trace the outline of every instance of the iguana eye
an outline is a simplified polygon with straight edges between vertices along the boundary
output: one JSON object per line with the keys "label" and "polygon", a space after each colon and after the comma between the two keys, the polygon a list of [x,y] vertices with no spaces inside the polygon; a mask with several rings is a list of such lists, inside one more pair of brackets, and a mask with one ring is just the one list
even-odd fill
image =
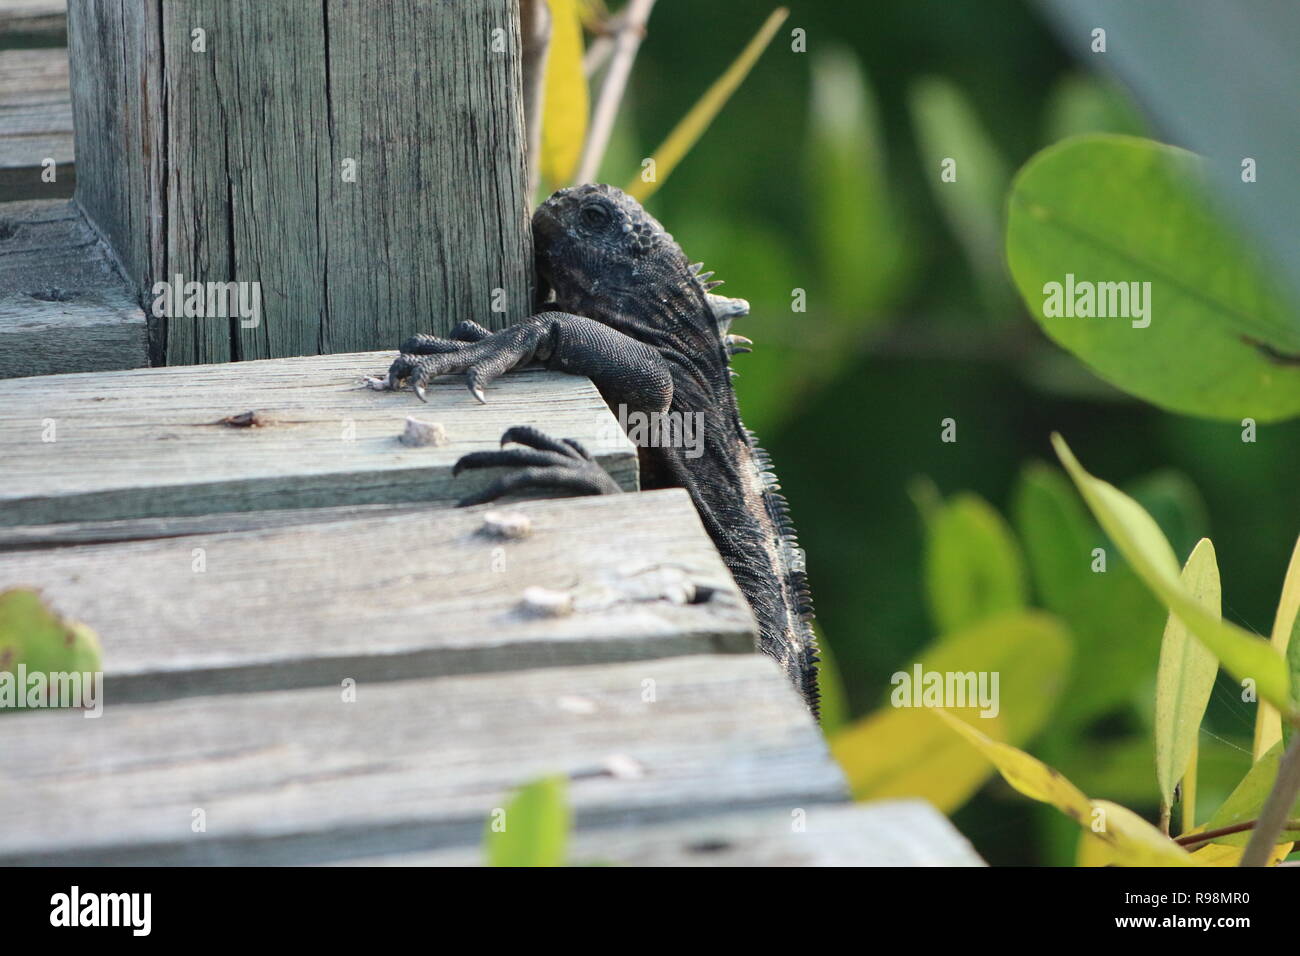
{"label": "iguana eye", "polygon": [[610,213],[602,204],[590,204],[583,207],[580,213],[583,223],[589,227],[595,229],[604,228],[610,221]]}

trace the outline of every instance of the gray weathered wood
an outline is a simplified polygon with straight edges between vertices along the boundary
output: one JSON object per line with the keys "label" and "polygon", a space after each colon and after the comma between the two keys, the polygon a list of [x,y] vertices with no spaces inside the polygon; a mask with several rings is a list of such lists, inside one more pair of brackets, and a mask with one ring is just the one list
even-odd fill
{"label": "gray weathered wood", "polygon": [[66,46],[66,0],[0,0],[0,48],[16,45]]}
{"label": "gray weathered wood", "polygon": [[[71,197],[75,184],[72,111],[69,87],[67,51],[63,49],[0,50],[0,202],[37,198],[51,199]],[[55,161],[54,182],[45,182],[42,178],[47,158]]]}
{"label": "gray weathered wood", "polygon": [[[816,805],[802,810],[797,819],[790,811],[733,812],[658,824],[590,829],[574,833],[569,844],[572,864],[668,867],[815,866],[983,866],[983,861],[964,837],[935,808],[920,800],[897,800],[865,805]],[[480,847],[456,847],[422,853],[403,853],[345,861],[349,866],[478,866],[485,862]]]}
{"label": "gray weathered wood", "polygon": [[403,515],[428,511],[431,503],[403,504],[351,505],[311,508],[299,508],[130,519],[61,522],[46,524],[0,527],[0,551],[94,544],[287,527],[346,519]]}
{"label": "gray weathered wood", "polygon": [[[691,657],[621,664],[357,685],[355,703],[345,703],[338,687],[195,698],[156,704],[106,705],[101,719],[87,720],[75,711],[7,715],[0,769],[0,863],[306,863],[478,844],[486,818],[515,787],[548,773],[567,774],[579,828],[640,824],[744,808],[806,809],[845,798],[844,781],[796,693],[774,662],[760,655]],[[207,831],[194,833],[195,810],[202,810]]]}
{"label": "gray weathered wood", "polygon": [[[113,0],[73,0],[68,5],[68,34],[73,115],[79,156],[76,201],[105,241],[140,299],[152,288],[154,276],[166,273],[164,234],[166,223],[165,187],[168,156],[164,139],[167,118],[163,112],[162,49],[150,40],[159,34],[161,4]],[[159,320],[151,320],[155,326],[153,355],[161,360],[164,328]],[[176,163],[188,160],[177,155]]]}
{"label": "gray weathered wood", "polygon": [[[520,540],[500,541],[480,533],[485,506],[263,530],[0,554],[0,590],[20,585],[38,588],[57,611],[90,624],[101,636],[109,699],[138,700],[193,694],[332,684],[347,676],[371,680],[613,661],[691,653],[752,651],[754,627],[751,613],[704,531],[685,491],[674,489],[642,494],[520,502],[503,506],[531,517],[534,533]],[[524,608],[524,591],[532,586],[573,595],[576,610],[567,616],[543,617]],[[693,583],[701,599],[687,604],[669,594],[682,580]]]}
{"label": "gray weathered wood", "polygon": [[[415,330],[444,330],[467,318],[498,328],[529,313],[531,304],[531,242],[528,227],[517,0],[479,0],[456,4],[402,0],[381,4],[310,0],[191,0],[187,3],[141,4],[134,0],[71,0],[69,21],[74,116],[81,146],[77,198],[141,292],[160,280],[260,282],[263,308],[261,325],[248,328],[222,317],[157,320],[157,341],[169,364],[394,347]],[[205,53],[193,50],[195,28],[204,30]],[[354,161],[356,181],[344,181],[344,167]]]}
{"label": "gray weathered wood", "polygon": [[[636,488],[636,452],[589,380],[553,372],[525,370],[504,376],[491,386],[486,406],[475,402],[460,377],[437,380],[423,405],[410,391],[383,393],[353,388],[363,375],[384,371],[396,353],[376,352],[193,367],[177,367],[0,381],[0,459],[5,461],[5,480],[0,486],[0,527],[78,520],[85,521],[453,499],[485,485],[492,477],[479,470],[453,479],[450,466],[467,451],[498,447],[500,435],[510,426],[530,424],[582,442],[624,488]],[[444,424],[449,443],[442,447],[407,447],[397,440],[408,415]],[[237,428],[217,422],[250,411],[257,411],[261,427]]]}
{"label": "gray weathered wood", "polygon": [[138,368],[148,364],[145,317],[89,228],[66,200],[39,200],[0,205],[0,378],[68,372]]}

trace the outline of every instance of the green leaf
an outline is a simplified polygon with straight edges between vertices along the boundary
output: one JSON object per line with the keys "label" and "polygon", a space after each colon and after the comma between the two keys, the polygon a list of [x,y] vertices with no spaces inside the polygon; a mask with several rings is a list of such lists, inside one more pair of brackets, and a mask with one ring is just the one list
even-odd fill
{"label": "green leaf", "polygon": [[[909,106],[916,132],[926,179],[930,184],[937,202],[972,266],[987,307],[994,318],[1010,318],[1013,296],[1008,286],[1002,255],[1002,216],[1004,199],[1010,178],[1006,165],[959,86],[946,79],[930,76],[917,82],[910,91]],[[944,181],[941,177],[942,163],[955,160],[955,181]]]}
{"label": "green leaf", "polygon": [[[1086,721],[1134,700],[1134,690],[1154,678],[1160,638],[1168,613],[1102,533],[1064,472],[1041,463],[1031,463],[1024,468],[1014,495],[1012,511],[1017,532],[1023,542],[1033,582],[1041,603],[1064,621],[1074,635],[1078,651],[1070,682],[1051,732],[1063,731],[1068,737]],[[1203,504],[1186,479],[1160,474],[1143,478],[1131,486],[1136,497],[1159,516],[1162,526],[1180,537],[1203,526]],[[1106,572],[1093,572],[1093,550],[1106,549]],[[1061,749],[1066,752],[1078,745],[1072,740]]]}
{"label": "green leaf", "polygon": [[808,215],[822,280],[821,295],[826,300],[818,312],[832,316],[848,335],[860,336],[864,327],[883,317],[883,310],[896,296],[907,265],[908,243],[900,240],[901,226],[894,212],[874,94],[854,54],[842,47],[832,46],[813,54],[811,64],[811,123],[804,180],[810,200]]}
{"label": "green leaf", "polygon": [[577,167],[585,139],[589,112],[589,93],[583,66],[583,44],[581,12],[577,0],[548,0],[551,16],[551,34],[545,73],[540,165],[541,175],[552,190],[571,182]]}
{"label": "green leaf", "polygon": [[[1186,774],[1199,738],[1199,730],[1218,672],[1218,661],[1206,646],[1192,637],[1179,617],[1171,613],[1164,633],[1157,676],[1155,711],[1155,748],[1156,774],[1164,809],[1172,808],[1175,788]],[[1214,549],[1209,539],[1201,539],[1182,570],[1181,581],[1186,590],[1214,616],[1221,616],[1221,589]]]}
{"label": "green leaf", "polygon": [[[1238,786],[1229,796],[1218,810],[1197,832],[1215,830],[1256,819],[1276,780],[1284,745],[1279,742],[1272,747],[1254,764]],[[1214,843],[1232,846],[1243,846],[1250,837],[1249,831],[1215,838]],[[1287,815],[1289,820],[1300,818],[1300,797]],[[1289,840],[1300,840],[1300,828],[1286,830],[1283,835]]]}
{"label": "green leaf", "polygon": [[[1113,385],[1166,409],[1215,419],[1274,421],[1300,414],[1300,364],[1285,357],[1300,354],[1300,339],[1294,307],[1258,269],[1256,257],[1215,217],[1201,196],[1202,162],[1190,153],[1145,140],[1109,135],[1076,138],[1040,152],[1023,167],[1012,185],[1006,234],[1007,257],[1015,282],[1032,315],[1050,336]],[[1069,275],[1079,282],[1149,283],[1147,327],[1133,327],[1135,319],[1045,315],[1050,282],[1064,286]]]}
{"label": "green leaf", "polygon": [[1024,566],[1018,544],[1002,517],[986,502],[974,494],[964,493],[953,497],[934,517],[928,528],[925,561],[925,573],[932,620],[939,633],[954,632],[1006,612],[1023,608],[1027,602]]}
{"label": "green leaf", "polygon": [[1038,593],[1045,606],[1070,621],[1080,604],[1079,597],[1091,575],[1092,550],[1099,543],[1097,529],[1067,478],[1059,471],[1041,463],[1032,463],[1023,468],[1013,499],[1012,511],[1018,532],[1023,542]]}
{"label": "green leaf", "polygon": [[[1275,616],[1271,639],[1271,644],[1287,657],[1291,680],[1293,698],[1300,701],[1300,638],[1296,637],[1300,629],[1300,539],[1297,539],[1288,566]],[[1257,760],[1279,740],[1290,741],[1291,723],[1283,725],[1276,709],[1265,703],[1261,703],[1255,726],[1253,754]]]}
{"label": "green leaf", "polygon": [[[1026,743],[1042,729],[1064,686],[1071,650],[1065,631],[1050,615],[1027,611],[985,621],[960,633],[944,637],[930,647],[915,666],[899,673],[913,679],[916,665],[925,673],[998,673],[998,703],[996,716],[983,716],[977,707],[952,712],[986,730],[993,737],[1014,744]],[[962,805],[989,776],[989,765],[945,729],[928,707],[890,706],[905,686],[896,674],[890,703],[830,738],[831,751],[843,768],[855,797],[862,800],[921,796],[946,813]]]}
{"label": "green leaf", "polygon": [[736,59],[673,129],[651,157],[654,161],[655,179],[649,182],[638,176],[624,190],[642,203],[665,182],[675,167],[700,138],[728,100],[743,81],[788,15],[788,9],[778,8],[771,14]]}
{"label": "green leaf", "polygon": [[488,865],[496,867],[553,867],[566,865],[568,836],[572,821],[572,813],[567,801],[567,779],[563,776],[553,776],[538,780],[519,789],[499,817],[495,815],[486,824],[484,839]]}
{"label": "green leaf", "polygon": [[1057,453],[1099,522],[1145,583],[1187,626],[1191,633],[1217,655],[1224,668],[1241,680],[1254,680],[1259,697],[1272,703],[1288,716],[1295,711],[1290,696],[1290,678],[1285,659],[1268,643],[1238,627],[1216,617],[1205,609],[1181,582],[1178,561],[1164,535],[1151,517],[1138,503],[1111,485],[1092,476],[1083,469],[1061,436],[1054,433],[1052,440]]}
{"label": "green leaf", "polygon": [[[45,605],[37,592],[29,589],[12,589],[0,593],[0,673],[7,672],[14,675],[15,682],[22,664],[27,675],[38,674],[98,673],[103,670],[98,636],[84,624],[60,617]],[[15,709],[22,709],[26,703],[25,688],[16,685]]]}

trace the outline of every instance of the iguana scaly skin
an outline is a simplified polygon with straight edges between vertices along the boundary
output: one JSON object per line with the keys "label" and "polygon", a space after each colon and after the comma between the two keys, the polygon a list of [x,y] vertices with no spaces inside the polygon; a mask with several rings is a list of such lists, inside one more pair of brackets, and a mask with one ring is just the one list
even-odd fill
{"label": "iguana scaly skin", "polygon": [[[385,378],[368,380],[376,388],[397,388],[408,381],[421,398],[431,377],[465,372],[469,389],[482,402],[486,386],[500,374],[530,363],[590,377],[615,412],[690,415],[703,424],[703,450],[693,458],[681,447],[639,447],[642,488],[682,487],[688,491],[707,530],[755,614],[760,630],[759,648],[779,662],[815,713],[817,709],[816,647],[811,627],[812,607],[800,550],[769,460],[740,420],[729,367],[732,354],[747,351],[748,339],[727,334],[732,318],[748,313],[746,301],[712,294],[715,283],[685,256],[670,234],[632,198],[607,185],[589,185],[559,191],[537,209],[533,221],[537,276],[554,298],[529,319],[494,334],[472,322],[461,323],[445,338],[419,334],[406,342]],[[555,440],[529,427],[509,429],[501,441],[525,447],[473,453],[460,458],[455,469],[498,467],[510,469],[490,487],[460,504],[477,504],[520,489],[547,489],[563,494],[614,494],[620,489],[575,440]]]}

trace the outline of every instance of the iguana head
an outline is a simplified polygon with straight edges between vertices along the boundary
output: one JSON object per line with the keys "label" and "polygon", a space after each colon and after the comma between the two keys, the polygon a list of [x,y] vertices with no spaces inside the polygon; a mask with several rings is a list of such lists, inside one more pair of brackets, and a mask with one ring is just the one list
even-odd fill
{"label": "iguana head", "polygon": [[684,323],[717,342],[724,335],[731,318],[748,311],[745,301],[712,295],[709,290],[719,283],[707,281],[712,273],[701,274],[699,264],[692,265],[671,234],[633,198],[614,186],[590,184],[560,190],[539,206],[532,220],[538,273],[562,306],[601,321],[621,320],[620,327],[629,322]]}

